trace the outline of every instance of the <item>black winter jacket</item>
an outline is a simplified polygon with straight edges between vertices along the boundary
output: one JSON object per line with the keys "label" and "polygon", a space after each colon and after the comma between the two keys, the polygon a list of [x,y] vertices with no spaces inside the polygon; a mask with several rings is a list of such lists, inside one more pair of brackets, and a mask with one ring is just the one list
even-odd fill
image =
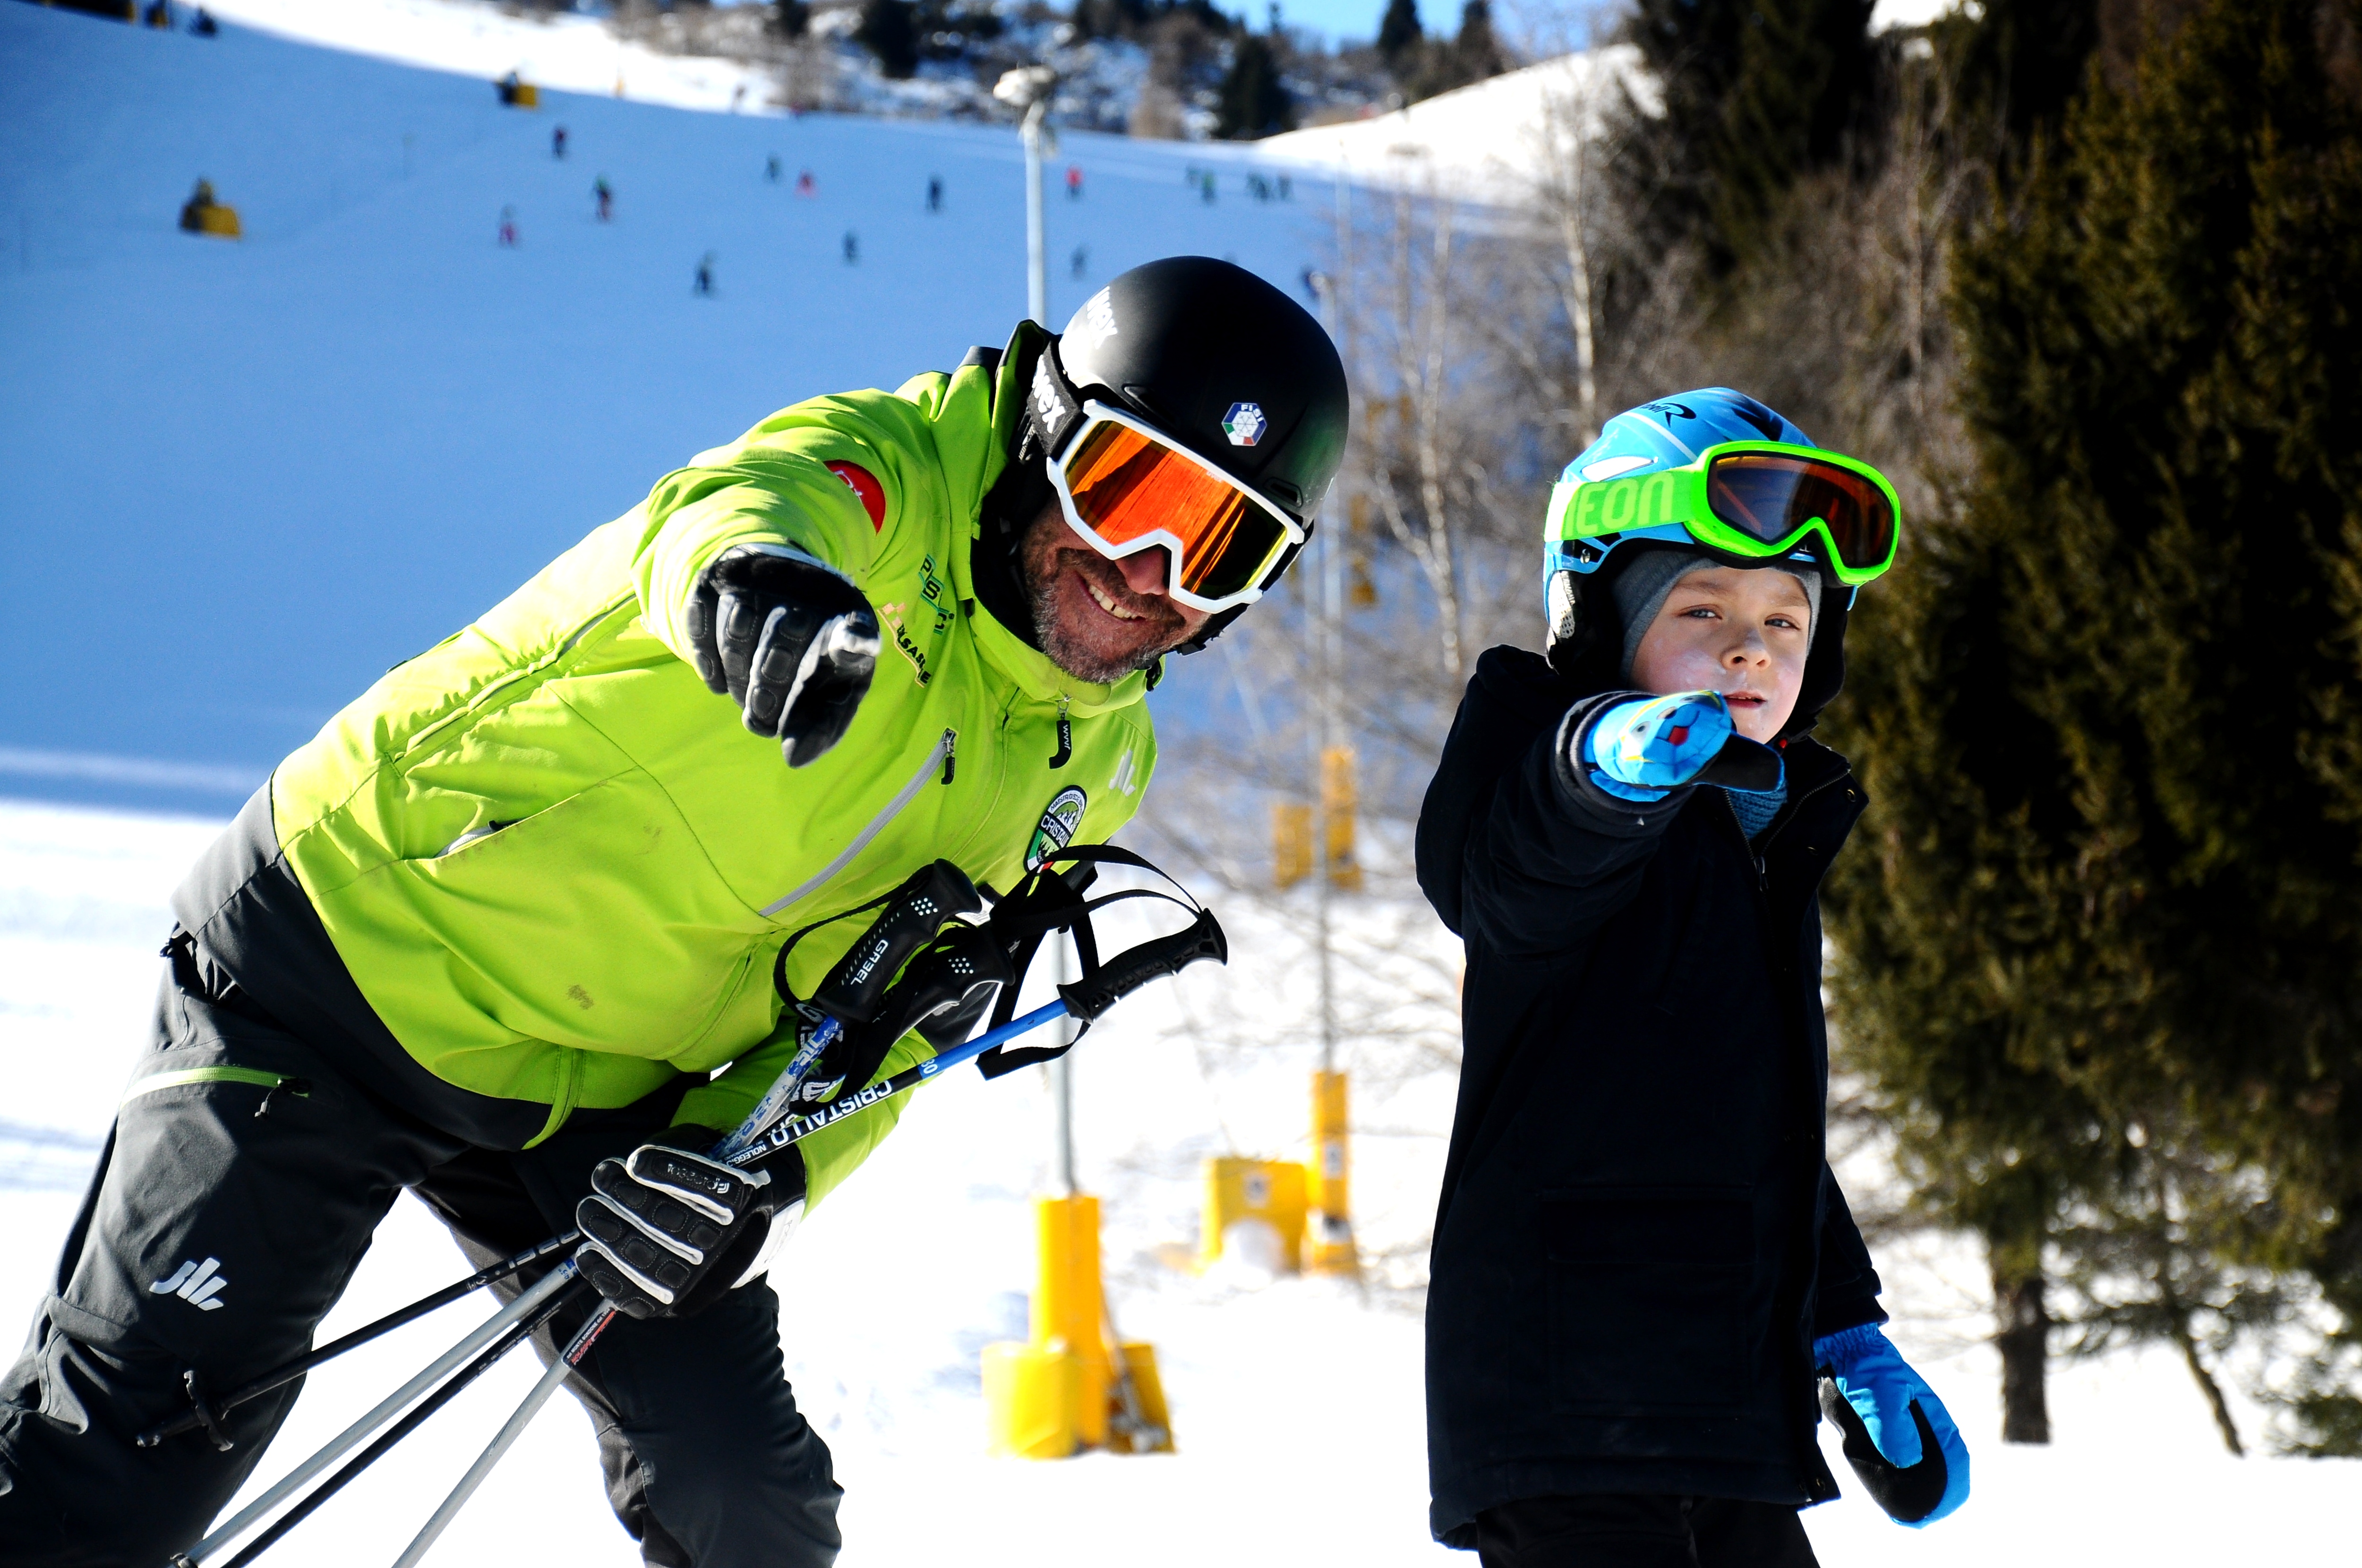
{"label": "black winter jacket", "polygon": [[1436,1224],[1427,1325],[1427,1384],[1433,1533],[1450,1545],[1473,1545],[1477,1513],[1522,1497],[1606,1493],[1684,1494],[1804,1505],[1837,1495],[1817,1444],[1814,1338],[1882,1320],[1876,1273],[1825,1161],[1826,1045],[1816,888],[1865,803],[1843,758],[1807,738],[1785,741],[1789,801],[1751,851],[1721,790],[1694,787],[1646,807],[1609,796],[1564,765],[1566,739],[1622,692],[1584,694],[1533,653],[1499,646],[1479,661],[1423,805],[1416,845],[1421,889],[1466,948],[1462,1080]]}

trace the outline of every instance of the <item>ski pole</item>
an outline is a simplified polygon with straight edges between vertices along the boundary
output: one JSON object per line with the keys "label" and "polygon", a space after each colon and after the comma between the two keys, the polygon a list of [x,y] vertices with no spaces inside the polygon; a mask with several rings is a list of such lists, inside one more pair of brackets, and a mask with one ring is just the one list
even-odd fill
{"label": "ski pole", "polygon": [[135,1438],[135,1447],[153,1448],[166,1439],[204,1425],[213,1425],[230,1409],[273,1390],[325,1363],[472,1293],[580,1240],[579,1231],[546,1241],[292,1360],[204,1406],[143,1431]]}
{"label": "ski pole", "polygon": [[511,1325],[502,1336],[350,1462],[276,1519],[223,1567],[245,1568],[275,1542],[465,1389],[554,1315],[569,1294],[562,1290],[550,1297],[532,1316]]}
{"label": "ski pole", "polygon": [[[844,1118],[911,1088],[1002,1043],[1070,1013],[1069,1002],[1063,997],[1004,1025],[809,1114],[785,1116],[766,1129],[757,1121],[773,1098],[768,1096],[736,1131],[715,1146],[709,1156],[743,1167],[804,1139]],[[602,1303],[568,1347],[553,1364],[436,1510],[394,1566],[413,1568],[469,1500],[535,1416],[619,1313],[611,1304]]]}
{"label": "ski pole", "polygon": [[403,1553],[393,1568],[414,1568],[485,1478],[584,1356],[617,1314],[612,1308],[602,1307],[554,1362]]}
{"label": "ski pole", "polygon": [[303,1485],[458,1368],[566,1286],[575,1277],[575,1264],[568,1259],[345,1430],[196,1546],[171,1559],[173,1568],[207,1568],[214,1555]]}

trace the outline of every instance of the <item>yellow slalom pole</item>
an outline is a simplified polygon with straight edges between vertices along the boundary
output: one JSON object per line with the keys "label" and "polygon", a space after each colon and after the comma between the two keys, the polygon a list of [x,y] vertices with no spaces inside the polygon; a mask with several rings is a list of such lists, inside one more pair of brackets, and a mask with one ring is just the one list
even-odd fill
{"label": "yellow slalom pole", "polygon": [[1104,1330],[1106,1316],[1100,1273],[1098,1199],[1087,1194],[1036,1199],[1037,1280],[1032,1301],[1031,1341],[1038,1350],[1064,1349],[1076,1359],[1072,1426],[1076,1441],[1083,1446],[1105,1446],[1113,1369]]}
{"label": "yellow slalom pole", "polygon": [[1341,1071],[1321,1070],[1313,1074],[1312,1113],[1313,1156],[1307,1172],[1310,1200],[1310,1244],[1308,1273],[1358,1275],[1358,1253],[1351,1225],[1347,1075]]}

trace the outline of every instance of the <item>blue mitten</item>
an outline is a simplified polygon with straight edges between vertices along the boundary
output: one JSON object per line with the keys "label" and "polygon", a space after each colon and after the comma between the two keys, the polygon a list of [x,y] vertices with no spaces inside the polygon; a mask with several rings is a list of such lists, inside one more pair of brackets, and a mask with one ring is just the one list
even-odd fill
{"label": "blue mitten", "polygon": [[1611,795],[1636,801],[1660,801],[1672,790],[1691,783],[1715,759],[1735,733],[1726,701],[1718,692],[1701,690],[1628,701],[1607,708],[1591,723],[1583,744],[1594,783]]}
{"label": "blue mitten", "polygon": [[1967,1499],[1970,1492],[1970,1459],[1966,1446],[1946,1408],[1873,1323],[1824,1337],[1815,1342],[1814,1355],[1825,1379],[1821,1400],[1824,1412],[1844,1435],[1844,1452],[1872,1498],[1895,1520],[1917,1529],[1950,1514]]}

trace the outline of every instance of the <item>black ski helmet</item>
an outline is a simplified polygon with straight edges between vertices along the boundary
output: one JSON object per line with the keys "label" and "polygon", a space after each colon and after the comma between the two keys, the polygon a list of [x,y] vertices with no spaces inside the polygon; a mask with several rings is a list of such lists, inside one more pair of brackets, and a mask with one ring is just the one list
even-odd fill
{"label": "black ski helmet", "polygon": [[1351,415],[1347,381],[1339,352],[1318,321],[1278,288],[1235,264],[1205,257],[1171,257],[1144,264],[1119,275],[1078,309],[1036,373],[1032,411],[1046,451],[1056,452],[1080,418],[1080,402],[1092,396],[1120,406],[1255,490],[1309,528],[1341,463]]}

